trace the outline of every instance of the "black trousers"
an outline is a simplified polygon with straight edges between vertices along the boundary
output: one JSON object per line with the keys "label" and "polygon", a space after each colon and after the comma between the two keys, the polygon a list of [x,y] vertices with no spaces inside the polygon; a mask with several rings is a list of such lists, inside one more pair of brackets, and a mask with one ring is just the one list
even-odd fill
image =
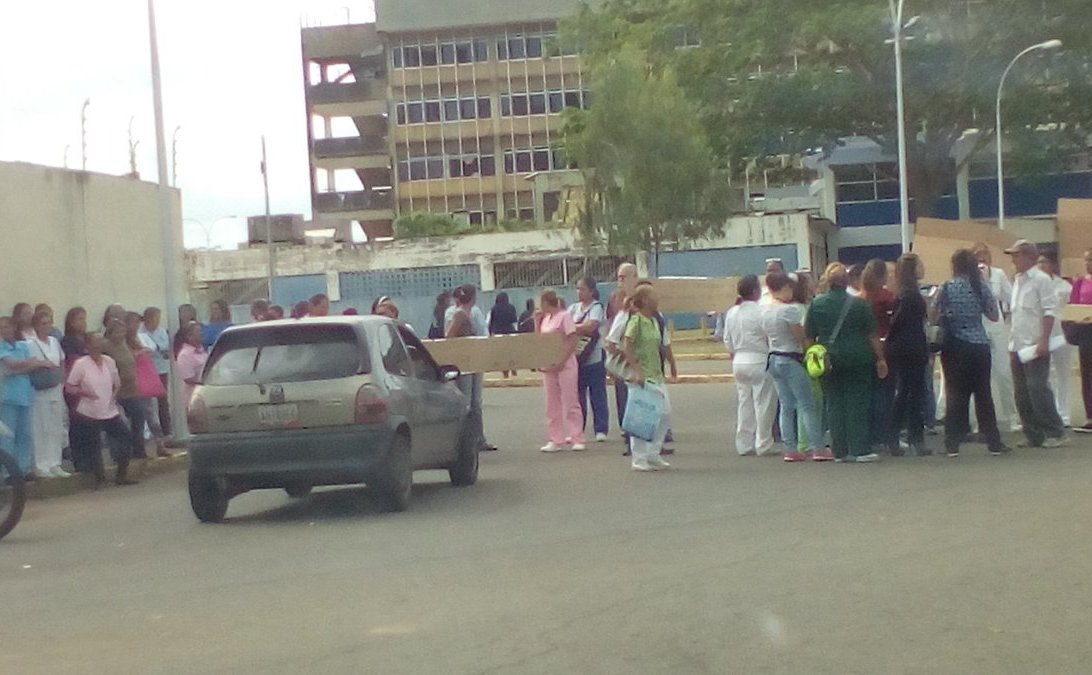
{"label": "black trousers", "polygon": [[1003,445],[997,423],[990,385],[991,371],[991,353],[989,344],[975,344],[952,338],[945,342],[941,358],[945,381],[946,406],[945,419],[945,445],[948,452],[958,451],[960,443],[970,431],[969,416],[969,401],[973,395],[980,434],[984,435],[990,450],[1000,449]]}
{"label": "black trousers", "polygon": [[142,399],[119,399],[118,403],[122,408],[129,423],[131,437],[132,457],[139,458],[146,458],[144,435],[147,410]]}
{"label": "black trousers", "polygon": [[100,480],[105,478],[102,455],[102,434],[105,433],[108,439],[111,456],[118,468],[119,475],[125,476],[131,456],[131,446],[132,440],[130,431],[119,416],[104,420],[92,419],[74,412],[70,419],[70,437],[75,467],[80,473],[90,473]]}
{"label": "black trousers", "polygon": [[1082,395],[1083,403],[1087,422],[1092,422],[1092,341],[1082,341],[1078,347]]}
{"label": "black trousers", "polygon": [[[157,406],[160,425],[164,437],[171,437],[172,421],[168,395],[165,395],[157,399]],[[159,377],[164,386],[165,390],[169,392],[170,383],[168,374],[160,374]]]}
{"label": "black trousers", "polygon": [[896,387],[896,396],[885,442],[892,448],[897,447],[900,432],[905,427],[908,432],[908,439],[911,444],[921,446],[924,441],[924,399],[926,395],[926,384],[925,377],[928,360],[926,355],[899,355],[895,354],[888,357],[890,371],[888,379],[892,380]]}
{"label": "black trousers", "polygon": [[[620,429],[625,413],[626,406],[628,399],[628,387],[625,381],[616,378],[614,382],[614,387],[616,398],[616,408],[618,425]],[[628,448],[628,434],[624,434],[627,444]]]}

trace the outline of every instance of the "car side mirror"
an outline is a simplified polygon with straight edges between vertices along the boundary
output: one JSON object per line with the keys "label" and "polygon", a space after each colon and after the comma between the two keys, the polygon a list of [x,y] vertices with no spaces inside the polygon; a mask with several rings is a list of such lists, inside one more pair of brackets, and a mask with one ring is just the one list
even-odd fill
{"label": "car side mirror", "polygon": [[455,382],[462,374],[458,366],[451,365],[445,365],[440,367],[440,371],[441,377],[444,382]]}

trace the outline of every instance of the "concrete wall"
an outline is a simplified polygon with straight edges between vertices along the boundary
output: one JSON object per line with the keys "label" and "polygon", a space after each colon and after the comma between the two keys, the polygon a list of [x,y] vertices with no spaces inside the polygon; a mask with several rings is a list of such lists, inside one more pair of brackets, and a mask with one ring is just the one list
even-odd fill
{"label": "concrete wall", "polygon": [[[158,185],[133,179],[13,162],[0,162],[0,230],[3,234],[0,255],[3,282],[0,286],[0,314],[9,314],[15,302],[48,303],[56,310],[58,324],[69,307],[81,304],[89,310],[93,327],[107,305],[116,301],[139,311],[149,305],[165,306],[165,278],[158,210]],[[172,219],[177,250],[182,251],[180,192],[172,190]],[[177,266],[180,293],[187,294],[185,268],[180,258]]]}

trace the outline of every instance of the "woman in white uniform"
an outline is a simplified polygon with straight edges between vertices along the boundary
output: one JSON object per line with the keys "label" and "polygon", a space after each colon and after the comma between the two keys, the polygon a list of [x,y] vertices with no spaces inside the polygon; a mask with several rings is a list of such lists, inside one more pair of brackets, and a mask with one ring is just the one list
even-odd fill
{"label": "woman in white uniform", "polygon": [[766,455],[774,452],[773,421],[776,408],[776,385],[767,371],[769,345],[763,323],[764,308],[759,305],[761,289],[757,276],[749,275],[742,278],[738,284],[739,302],[727,312],[725,320],[724,341],[731,360],[738,398],[736,449],[740,456]]}
{"label": "woman in white uniform", "polygon": [[[1050,383],[1055,397],[1056,407],[1065,427],[1071,427],[1070,402],[1070,378],[1073,366],[1073,346],[1058,339],[1063,336],[1061,321],[1055,320],[1051,338],[1052,346],[1056,341],[1062,344],[1050,352]],[[1045,274],[1049,275],[1058,298],[1058,307],[1062,308],[1069,303],[1072,290],[1072,285],[1058,274],[1057,254],[1044,253],[1039,256],[1038,266]]]}
{"label": "woman in white uniform", "polygon": [[62,469],[62,450],[67,443],[66,420],[67,411],[63,395],[63,375],[64,353],[58,339],[51,335],[53,328],[53,314],[47,310],[34,313],[31,324],[33,332],[27,339],[30,357],[48,361],[58,374],[55,386],[45,389],[35,389],[31,405],[31,440],[34,462],[34,475],[40,478],[64,478],[70,475]]}

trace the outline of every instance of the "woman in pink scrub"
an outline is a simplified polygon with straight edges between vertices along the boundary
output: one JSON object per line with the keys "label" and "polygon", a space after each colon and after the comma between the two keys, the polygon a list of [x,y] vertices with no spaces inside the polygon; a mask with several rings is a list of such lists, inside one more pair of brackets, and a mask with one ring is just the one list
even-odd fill
{"label": "woman in pink scrub", "polygon": [[[1086,417],[1086,424],[1080,427],[1074,427],[1074,431],[1084,433],[1092,433],[1092,321],[1084,321],[1072,326],[1071,330],[1077,337],[1082,396]],[[1085,274],[1074,278],[1072,282],[1072,290],[1069,303],[1073,305],[1092,305],[1092,248],[1084,252]]]}
{"label": "woman in pink scrub", "polygon": [[564,340],[563,355],[559,362],[543,369],[546,398],[546,415],[548,442],[540,450],[551,453],[563,450],[565,445],[571,443],[571,450],[582,451],[586,449],[586,441],[583,429],[584,421],[578,398],[578,367],[575,354],[577,340],[576,327],[571,314],[565,310],[563,303],[554,291],[546,290],[540,296],[540,310],[536,317],[536,330],[542,334],[555,333],[562,335]]}
{"label": "woman in pink scrub", "polygon": [[137,482],[128,477],[128,468],[132,454],[132,435],[120,416],[117,394],[122,385],[115,361],[103,353],[105,341],[98,333],[87,334],[87,354],[74,362],[65,383],[65,391],[79,401],[70,419],[72,447],[77,470],[93,475],[96,489],[101,488],[106,482],[102,458],[101,437],[104,432],[109,440],[111,453],[117,467],[115,482],[118,486],[132,485]]}
{"label": "woman in pink scrub", "polygon": [[183,342],[176,359],[176,366],[178,375],[183,382],[183,404],[188,406],[207,360],[208,355],[202,344],[203,333],[201,325],[196,322],[190,322],[182,331]]}

